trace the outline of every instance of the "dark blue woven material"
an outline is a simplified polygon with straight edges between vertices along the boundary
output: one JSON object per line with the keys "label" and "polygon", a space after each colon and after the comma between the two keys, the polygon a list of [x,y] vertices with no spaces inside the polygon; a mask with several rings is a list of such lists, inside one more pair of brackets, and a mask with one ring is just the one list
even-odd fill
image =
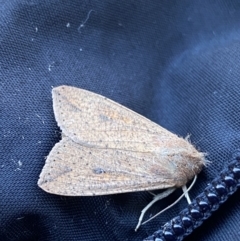
{"label": "dark blue woven material", "polygon": [[[184,137],[191,133],[191,142],[203,152],[207,152],[210,165],[202,170],[194,187],[190,192],[190,197],[194,200],[228,165],[233,152],[240,147],[240,66],[240,6],[239,1],[140,1],[46,1],[28,0],[22,1],[1,1],[0,8],[0,151],[0,240],[22,241],[27,240],[77,240],[94,241],[101,240],[112,241],[142,240],[152,234],[187,207],[187,201],[183,200],[165,213],[140,228],[138,232],[134,231],[141,210],[152,200],[152,196],[146,192],[133,193],[94,197],[63,197],[43,192],[37,185],[37,180],[49,152],[56,142],[60,140],[61,135],[53,114],[51,92],[52,87],[64,84],[87,89],[110,98],[153,120],[174,133]],[[208,241],[219,240],[239,240],[240,193],[237,191],[230,197],[226,194],[227,199],[224,204],[188,236],[184,240]],[[148,218],[176,200],[182,192],[179,190],[153,206],[144,217]],[[198,210],[199,206],[209,208],[204,198],[197,203],[193,202],[193,216],[205,218],[204,214]],[[227,190],[220,181],[209,193],[213,192],[218,184],[218,192]],[[176,223],[175,232],[183,233],[180,223]],[[226,182],[231,182],[231,174]]]}

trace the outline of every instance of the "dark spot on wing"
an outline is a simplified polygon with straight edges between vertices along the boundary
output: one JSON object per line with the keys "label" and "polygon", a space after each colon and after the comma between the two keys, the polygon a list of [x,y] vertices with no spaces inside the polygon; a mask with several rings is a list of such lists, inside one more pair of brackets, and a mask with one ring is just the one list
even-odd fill
{"label": "dark spot on wing", "polygon": [[93,173],[97,174],[101,174],[105,173],[104,169],[100,168],[94,168],[93,171]]}

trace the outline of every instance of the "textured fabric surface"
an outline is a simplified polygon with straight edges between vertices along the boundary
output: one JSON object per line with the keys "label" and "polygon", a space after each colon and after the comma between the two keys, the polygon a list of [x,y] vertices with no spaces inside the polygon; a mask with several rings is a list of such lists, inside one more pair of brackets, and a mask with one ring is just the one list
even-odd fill
{"label": "textured fabric surface", "polygon": [[[239,99],[240,77],[239,59],[240,55],[240,1],[193,1],[189,0],[175,1],[48,1],[28,0],[22,1],[1,1],[0,8],[0,148],[0,240],[22,241],[27,240],[101,240],[112,241],[143,240],[176,215],[188,205],[185,199],[160,216],[140,228],[138,232],[134,231],[140,212],[152,199],[151,193],[143,192],[91,197],[64,197],[45,193],[36,184],[46,157],[56,142],[60,140],[61,134],[54,118],[51,93],[52,87],[64,84],[87,89],[112,99],[147,117],[173,132],[184,137],[191,133],[191,142],[200,150],[207,153],[211,164],[203,170],[190,194],[191,199],[195,197],[227,166],[232,154],[240,145],[239,132],[240,97]],[[208,219],[189,236],[185,240],[203,240],[212,241],[239,240],[240,191],[237,191]],[[154,205],[145,216],[146,219],[171,203],[182,193],[178,190],[170,196]]]}

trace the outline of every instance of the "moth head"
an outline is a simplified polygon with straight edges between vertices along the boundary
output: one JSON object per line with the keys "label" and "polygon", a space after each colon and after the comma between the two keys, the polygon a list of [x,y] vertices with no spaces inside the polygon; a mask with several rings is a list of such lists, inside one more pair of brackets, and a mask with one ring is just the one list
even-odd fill
{"label": "moth head", "polygon": [[185,185],[188,181],[192,180],[195,175],[199,174],[203,167],[204,166],[206,165],[208,161],[205,158],[206,154],[198,151],[192,146],[191,151],[185,151],[179,155],[181,155],[181,162],[176,162],[177,167],[178,169],[179,177],[180,177],[178,181],[177,179],[177,184],[176,186],[180,187]]}

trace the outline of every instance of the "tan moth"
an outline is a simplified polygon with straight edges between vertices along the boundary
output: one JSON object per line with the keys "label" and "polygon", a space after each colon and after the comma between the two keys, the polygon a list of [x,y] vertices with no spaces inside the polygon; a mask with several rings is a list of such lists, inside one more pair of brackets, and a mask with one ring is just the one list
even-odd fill
{"label": "tan moth", "polygon": [[204,153],[198,152],[195,147],[186,140],[181,138],[146,118],[119,104],[107,98],[89,91],[69,86],[60,86],[52,89],[53,105],[55,117],[58,124],[62,131],[62,140],[54,146],[48,156],[39,178],[38,183],[39,187],[49,193],[70,196],[81,196],[102,195],[140,191],[182,187],[196,175],[200,172],[205,162]]}

